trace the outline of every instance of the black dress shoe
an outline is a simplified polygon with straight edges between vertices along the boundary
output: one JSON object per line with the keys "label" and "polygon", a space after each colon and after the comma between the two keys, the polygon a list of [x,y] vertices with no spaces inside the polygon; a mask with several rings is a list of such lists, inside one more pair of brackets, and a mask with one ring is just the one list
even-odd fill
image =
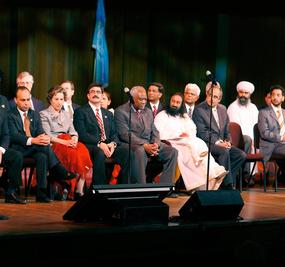
{"label": "black dress shoe", "polygon": [[0,215],[0,220],[8,220],[9,218],[9,217],[2,215]]}
{"label": "black dress shoe", "polygon": [[15,193],[10,193],[12,194],[7,194],[5,197],[5,203],[18,204],[27,204],[27,200],[26,199],[22,199]]}
{"label": "black dress shoe", "polygon": [[234,188],[232,184],[226,184],[228,185],[223,185],[219,188],[222,190],[233,190]]}
{"label": "black dress shoe", "polygon": [[79,175],[77,174],[72,172],[68,172],[68,170],[60,163],[57,164],[57,165],[50,169],[50,177],[55,180],[70,180],[75,178]]}
{"label": "black dress shoe", "polygon": [[81,199],[82,199],[82,198],[84,195],[77,192],[75,192],[74,197],[75,198],[72,200],[77,201]]}
{"label": "black dress shoe", "polygon": [[36,196],[36,202],[47,203],[53,202],[52,201],[52,200],[46,196]]}

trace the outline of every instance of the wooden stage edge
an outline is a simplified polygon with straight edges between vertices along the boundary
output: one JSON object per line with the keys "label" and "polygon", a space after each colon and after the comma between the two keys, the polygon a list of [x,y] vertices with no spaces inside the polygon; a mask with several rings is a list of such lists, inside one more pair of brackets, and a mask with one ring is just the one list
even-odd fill
{"label": "wooden stage edge", "polygon": [[[275,193],[270,186],[267,192],[263,192],[262,187],[254,187],[240,193],[245,203],[239,215],[244,219],[236,222],[229,221],[189,223],[176,220],[171,220],[166,224],[139,225],[121,226],[102,223],[78,223],[63,220],[63,215],[76,202],[66,201],[55,201],[48,204],[35,202],[34,197],[29,197],[29,204],[25,205],[5,204],[3,198],[0,199],[0,215],[8,216],[9,220],[0,220],[0,245],[2,266],[22,266],[25,259],[37,259],[33,261],[28,261],[29,266],[39,265],[44,266],[82,266],[95,262],[102,266],[109,266],[115,264],[122,264],[126,266],[142,266],[157,266],[158,261],[163,262],[163,258],[167,260],[169,264],[182,264],[192,256],[196,266],[203,266],[209,263],[213,266],[235,266],[244,263],[264,264],[269,262],[273,265],[278,258],[271,256],[283,252],[285,248],[285,188],[280,188]],[[178,218],[178,212],[190,196],[181,196],[177,198],[165,198],[164,202],[169,206],[169,218]]]}

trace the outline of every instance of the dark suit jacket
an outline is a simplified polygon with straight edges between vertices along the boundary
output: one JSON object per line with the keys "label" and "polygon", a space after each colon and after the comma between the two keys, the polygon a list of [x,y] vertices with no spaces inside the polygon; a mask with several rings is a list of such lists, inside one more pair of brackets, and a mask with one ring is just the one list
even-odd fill
{"label": "dark suit jacket", "polygon": [[[142,145],[146,143],[157,143],[160,147],[160,140],[159,133],[154,124],[153,113],[148,107],[144,109],[141,114],[141,119],[138,119],[135,111],[131,107],[131,119],[132,145]],[[129,143],[129,137],[128,133],[129,129],[129,118],[130,108],[129,101],[115,109],[115,113],[114,113],[117,132],[119,137],[121,141],[125,143]]]}
{"label": "dark suit jacket", "polygon": [[[192,118],[197,127],[197,136],[204,140],[208,145],[209,139],[210,117],[210,106],[206,103],[208,102],[204,101],[196,106],[194,110]],[[224,140],[230,140],[229,123],[229,119],[227,113],[226,107],[224,105],[218,104],[217,109],[217,110],[219,118],[220,129],[218,126],[214,118],[214,116],[212,117],[211,130],[212,135],[211,136],[211,144],[213,144],[217,141],[221,139]]]}
{"label": "dark suit jacket", "polygon": [[[100,140],[100,135],[101,131],[95,115],[89,103],[75,110],[73,123],[75,128],[79,135],[79,140],[88,146],[96,146]],[[106,144],[113,141],[117,143],[118,146],[120,143],[116,133],[113,114],[109,111],[107,109],[101,108],[104,126],[106,137]]]}
{"label": "dark suit jacket", "polygon": [[[164,108],[161,102],[159,100],[159,103],[157,113],[158,113],[163,110],[164,110]],[[152,108],[150,102],[147,102],[146,104],[146,108],[149,108],[152,112]]]}
{"label": "dark suit jacket", "polygon": [[[264,155],[264,159],[267,160],[271,157],[272,153],[277,145],[281,143],[280,128],[280,126],[276,115],[275,112],[271,106],[269,106],[259,111],[258,120],[258,126],[260,134],[261,139],[260,140],[260,150]],[[283,118],[285,118],[285,110],[283,109],[282,108]]]}
{"label": "dark suit jacket", "polygon": [[[11,109],[8,114],[8,125],[10,132],[11,144],[11,148],[15,148],[16,150],[23,151],[25,150],[27,146],[26,145],[28,137],[26,136],[21,116],[17,108],[16,107],[12,109]],[[28,114],[28,116],[30,120],[30,129],[32,137],[35,137],[45,132],[43,130],[39,113],[33,110],[29,109]]]}
{"label": "dark suit jacket", "polygon": [[[34,107],[35,111],[39,112],[45,109],[46,108],[44,102],[40,100],[39,100],[32,96],[32,100]],[[16,106],[16,102],[15,104],[14,98],[10,100],[9,99],[9,104],[11,109],[14,109]]]}
{"label": "dark suit jacket", "polygon": [[3,147],[4,149],[8,149],[9,145],[9,135],[8,124],[7,115],[6,111],[2,108],[0,108],[0,147]]}
{"label": "dark suit jacket", "polygon": [[11,109],[10,108],[8,101],[6,97],[2,95],[0,95],[0,108],[7,110]]}

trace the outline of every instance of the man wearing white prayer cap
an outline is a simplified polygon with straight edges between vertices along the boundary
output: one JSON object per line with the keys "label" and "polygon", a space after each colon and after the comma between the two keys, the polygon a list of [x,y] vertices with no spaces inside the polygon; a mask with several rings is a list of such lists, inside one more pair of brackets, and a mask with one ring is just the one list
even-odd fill
{"label": "man wearing white prayer cap", "polygon": [[[227,110],[230,122],[234,122],[238,123],[241,127],[244,139],[245,146],[244,151],[247,153],[253,152],[254,147],[253,146],[253,142],[254,138],[253,129],[258,120],[258,110],[255,104],[251,103],[251,99],[250,98],[255,89],[254,85],[250,82],[246,81],[242,81],[237,84],[236,88],[237,92],[237,99],[229,105],[228,110]],[[253,180],[249,181],[247,180],[250,173],[250,164],[246,164],[244,171],[244,180],[250,184],[248,185],[253,185]]]}
{"label": "man wearing white prayer cap", "polygon": [[201,91],[198,85],[194,83],[189,83],[185,86],[184,93],[184,101],[185,111],[191,119],[195,106],[195,104],[198,100],[200,95],[200,91]]}

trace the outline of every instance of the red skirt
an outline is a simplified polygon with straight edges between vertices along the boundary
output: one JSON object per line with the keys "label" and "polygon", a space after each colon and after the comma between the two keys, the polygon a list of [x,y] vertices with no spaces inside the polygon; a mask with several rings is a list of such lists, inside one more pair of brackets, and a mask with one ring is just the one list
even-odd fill
{"label": "red skirt", "polygon": [[[68,147],[68,146],[57,143],[53,144],[52,148],[59,160],[68,171],[73,172],[85,177],[90,168],[94,167],[93,166],[88,150],[84,144],[80,142],[78,142],[76,148]],[[58,138],[66,140],[70,140],[71,136],[68,134],[61,134],[56,137]]]}

